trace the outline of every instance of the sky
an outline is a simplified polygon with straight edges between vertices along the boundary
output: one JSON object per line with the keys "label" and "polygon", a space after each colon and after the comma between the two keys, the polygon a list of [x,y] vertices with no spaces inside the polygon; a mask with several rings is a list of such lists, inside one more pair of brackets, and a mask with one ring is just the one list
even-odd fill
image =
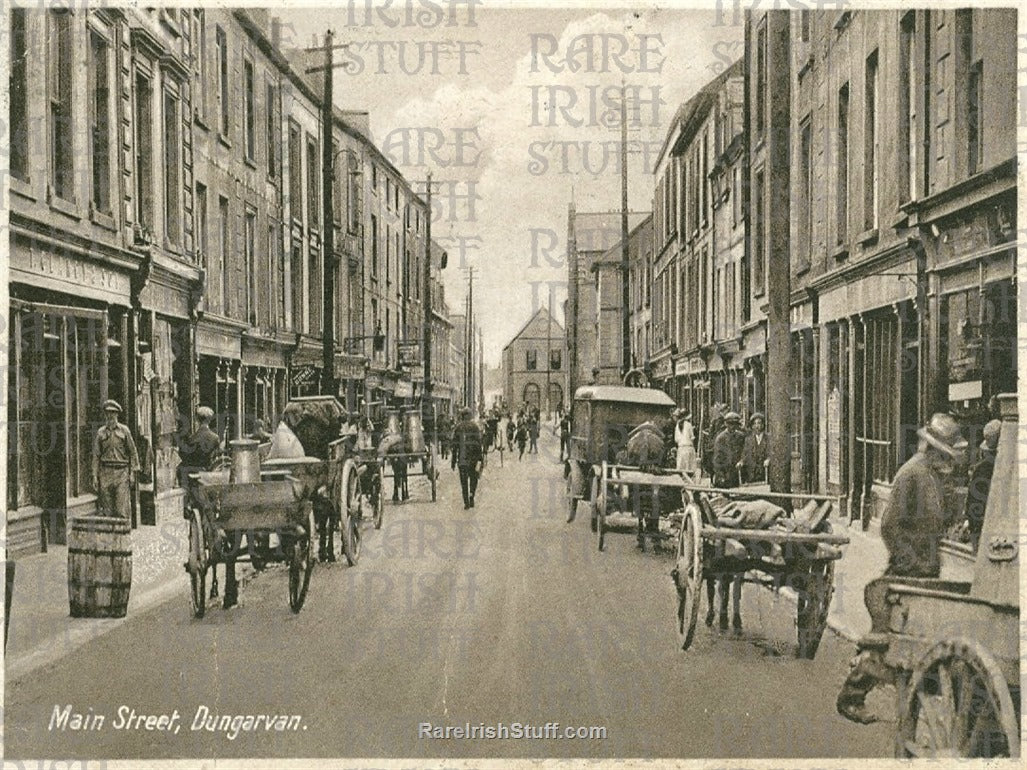
{"label": "sky", "polygon": [[467,288],[467,267],[474,267],[474,313],[483,329],[486,364],[498,365],[502,349],[539,306],[551,303],[560,322],[566,291],[566,241],[568,206],[573,198],[577,211],[620,210],[619,97],[622,81],[628,93],[629,209],[636,211],[652,210],[653,168],[676,109],[742,54],[742,19],[730,11],[644,8],[626,10],[583,2],[539,8],[501,7],[486,0],[471,7],[465,0],[396,0],[380,13],[352,0],[330,8],[278,8],[272,11],[283,20],[283,44],[304,47],[320,44],[327,29],[350,48],[336,53],[336,63],[349,62],[348,69],[335,70],[335,103],[344,110],[368,111],[373,140],[417,188],[431,170],[435,203],[432,236],[449,251],[449,263],[442,275],[451,312],[463,312]]}

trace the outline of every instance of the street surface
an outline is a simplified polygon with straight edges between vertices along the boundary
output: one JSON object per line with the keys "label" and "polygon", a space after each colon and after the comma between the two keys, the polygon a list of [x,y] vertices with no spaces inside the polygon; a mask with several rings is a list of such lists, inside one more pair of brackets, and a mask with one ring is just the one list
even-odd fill
{"label": "street surface", "polygon": [[[490,455],[473,510],[463,511],[456,474],[443,465],[439,501],[432,505],[423,479],[411,480],[411,501],[386,505],[383,530],[367,529],[359,565],[316,565],[305,607],[297,616],[288,610],[286,570],[272,567],[241,589],[242,606],[227,612],[216,606],[201,621],[191,618],[185,572],[180,596],[138,616],[62,660],[7,685],[4,743],[7,757],[179,758],[184,757],[724,757],[890,757],[892,723],[858,727],[835,715],[834,701],[853,646],[827,632],[815,662],[794,659],[794,604],[765,590],[746,585],[743,603],[744,632],[737,636],[700,627],[690,651],[679,651],[674,630],[675,594],[669,574],[673,556],[638,552],[631,534],[609,535],[605,553],[597,552],[584,504],[568,526],[556,443],[546,428],[540,441],[540,454],[515,459]],[[419,736],[418,727],[494,723],[606,727],[606,739],[434,740]],[[270,715],[242,731],[191,729],[201,706],[212,715]],[[172,729],[147,731],[144,719],[123,726],[134,707],[137,716],[180,713],[178,719],[151,724]],[[73,712],[107,716],[99,730],[73,730]],[[71,704],[65,729],[49,729],[55,712]]]}

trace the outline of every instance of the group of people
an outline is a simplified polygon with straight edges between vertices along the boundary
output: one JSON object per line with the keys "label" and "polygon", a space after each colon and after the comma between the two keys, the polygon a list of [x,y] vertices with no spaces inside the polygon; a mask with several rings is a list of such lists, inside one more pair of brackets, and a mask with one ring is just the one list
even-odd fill
{"label": "group of people", "polygon": [[522,460],[526,445],[528,454],[538,454],[537,444],[540,432],[540,409],[532,407],[524,407],[518,411],[516,415],[509,412],[506,415],[506,425],[505,429],[507,450],[512,452],[516,444],[518,451],[518,459]]}
{"label": "group of people", "polygon": [[758,411],[749,417],[748,430],[743,430],[741,416],[736,412],[727,410],[725,404],[715,404],[710,411],[709,427],[701,433],[699,453],[696,447],[696,432],[688,410],[677,408],[672,414],[674,425],[674,443],[676,447],[676,468],[695,482],[702,471],[712,480],[713,486],[719,488],[733,488],[741,484],[765,481],[768,467],[768,436],[765,429],[765,416]]}

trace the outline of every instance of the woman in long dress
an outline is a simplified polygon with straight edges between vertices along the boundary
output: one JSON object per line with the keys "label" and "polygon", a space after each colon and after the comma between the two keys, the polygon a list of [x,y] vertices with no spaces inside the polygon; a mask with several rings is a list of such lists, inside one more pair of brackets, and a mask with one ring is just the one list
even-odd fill
{"label": "woman in long dress", "polygon": [[678,409],[675,413],[675,443],[677,447],[676,462],[676,469],[687,474],[689,481],[694,481],[698,473],[697,454],[696,456],[694,429],[690,419],[690,415],[686,410]]}

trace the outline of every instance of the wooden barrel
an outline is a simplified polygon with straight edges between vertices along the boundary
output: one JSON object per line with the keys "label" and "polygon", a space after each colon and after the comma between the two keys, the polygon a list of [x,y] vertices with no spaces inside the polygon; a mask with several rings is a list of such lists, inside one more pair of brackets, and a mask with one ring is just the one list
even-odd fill
{"label": "wooden barrel", "polygon": [[117,517],[86,516],[73,518],[68,536],[68,587],[71,617],[124,617],[127,611],[132,575],[132,552],[130,520]]}

